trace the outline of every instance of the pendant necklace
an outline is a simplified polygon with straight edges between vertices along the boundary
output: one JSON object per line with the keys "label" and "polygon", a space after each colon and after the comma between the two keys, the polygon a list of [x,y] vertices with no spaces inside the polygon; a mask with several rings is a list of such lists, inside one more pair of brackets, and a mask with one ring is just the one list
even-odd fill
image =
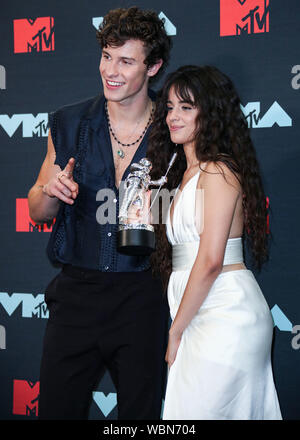
{"label": "pendant necklace", "polygon": [[131,143],[125,144],[118,140],[111,126],[108,110],[107,101],[105,103],[105,111],[106,113],[109,130],[112,136],[115,140],[120,146],[117,151],[118,156],[122,159],[124,159],[125,155],[125,154],[124,150],[120,147],[129,147],[134,145],[140,141],[142,139],[148,128],[151,123],[154,111],[154,107],[152,102],[151,105],[151,110],[149,118],[147,123],[142,133],[137,140]]}

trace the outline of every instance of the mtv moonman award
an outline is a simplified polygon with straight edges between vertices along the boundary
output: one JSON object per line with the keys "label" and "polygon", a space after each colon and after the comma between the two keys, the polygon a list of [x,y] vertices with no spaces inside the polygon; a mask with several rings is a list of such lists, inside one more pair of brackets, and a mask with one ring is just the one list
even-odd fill
{"label": "mtv moonman award", "polygon": [[[147,192],[150,186],[158,186],[159,190],[167,181],[167,174],[174,162],[177,154],[175,152],[170,162],[166,174],[157,180],[151,180],[150,173],[152,166],[151,162],[145,158],[141,159],[138,163],[131,164],[130,172],[124,183],[124,195],[119,214],[119,228],[117,242],[118,251],[130,255],[149,255],[155,248],[155,237],[154,228],[148,220],[151,207],[154,203],[154,199],[146,216],[144,211],[147,210]],[[145,214],[138,217],[137,212]]]}

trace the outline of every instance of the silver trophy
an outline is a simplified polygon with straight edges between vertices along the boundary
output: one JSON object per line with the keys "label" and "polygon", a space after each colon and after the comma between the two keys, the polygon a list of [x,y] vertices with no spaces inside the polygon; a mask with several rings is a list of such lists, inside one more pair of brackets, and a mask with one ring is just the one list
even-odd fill
{"label": "silver trophy", "polygon": [[149,255],[155,248],[155,237],[154,228],[150,223],[150,210],[155,200],[156,196],[147,212],[148,199],[146,194],[150,186],[156,186],[160,189],[167,181],[167,174],[174,162],[177,154],[175,153],[170,162],[166,174],[157,180],[151,180],[150,173],[152,166],[151,162],[145,158],[141,159],[138,163],[133,163],[130,168],[130,172],[125,181],[124,186],[124,195],[119,213],[119,228],[117,240],[118,251],[130,255]]}

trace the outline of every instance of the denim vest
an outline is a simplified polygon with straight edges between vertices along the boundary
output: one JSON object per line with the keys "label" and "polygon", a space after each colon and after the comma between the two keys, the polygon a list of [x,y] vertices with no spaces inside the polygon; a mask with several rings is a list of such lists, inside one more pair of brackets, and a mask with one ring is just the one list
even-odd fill
{"label": "denim vest", "polygon": [[[149,258],[145,256],[128,256],[117,252],[116,241],[118,228],[119,192],[115,185],[115,171],[109,132],[105,111],[105,97],[97,96],[86,101],[63,107],[49,115],[49,125],[56,152],[56,162],[63,170],[71,156],[76,159],[73,177],[79,186],[79,192],[74,204],[69,205],[62,202],[48,244],[47,251],[49,259],[54,263],[62,263],[105,272],[129,272],[146,270],[150,267]],[[112,209],[116,214],[115,219],[112,223],[99,224],[96,218],[97,209],[108,200],[96,201],[96,195],[99,190],[107,188],[115,192],[110,200]],[[149,128],[133,158],[132,162],[137,162],[146,155],[147,143],[149,132]],[[130,165],[124,173],[122,180],[126,178],[129,172]]]}

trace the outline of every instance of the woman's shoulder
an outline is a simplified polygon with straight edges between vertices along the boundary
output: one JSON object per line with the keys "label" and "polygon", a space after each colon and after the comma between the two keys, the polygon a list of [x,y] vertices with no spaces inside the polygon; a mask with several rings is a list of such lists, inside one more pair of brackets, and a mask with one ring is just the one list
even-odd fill
{"label": "woman's shoulder", "polygon": [[229,160],[224,160],[220,160],[207,162],[205,169],[205,173],[203,173],[203,181],[207,184],[211,184],[219,182],[222,185],[227,184],[232,186],[239,192],[241,191],[241,187],[240,178],[239,174],[235,170],[234,164]]}

